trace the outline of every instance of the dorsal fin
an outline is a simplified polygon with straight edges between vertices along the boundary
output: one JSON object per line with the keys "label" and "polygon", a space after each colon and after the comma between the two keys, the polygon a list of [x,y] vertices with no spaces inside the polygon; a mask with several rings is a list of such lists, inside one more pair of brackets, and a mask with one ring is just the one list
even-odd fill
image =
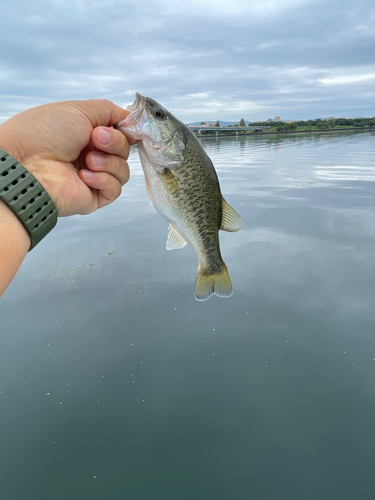
{"label": "dorsal fin", "polygon": [[240,230],[243,226],[243,222],[241,218],[237,213],[226,201],[222,196],[222,219],[220,229],[226,231],[231,232],[235,232]]}

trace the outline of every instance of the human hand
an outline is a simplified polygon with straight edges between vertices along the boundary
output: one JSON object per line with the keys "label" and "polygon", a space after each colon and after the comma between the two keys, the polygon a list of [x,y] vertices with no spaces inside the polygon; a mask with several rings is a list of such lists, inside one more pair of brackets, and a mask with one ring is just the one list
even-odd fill
{"label": "human hand", "polygon": [[70,101],[48,104],[27,110],[17,115],[0,125],[0,146],[27,168],[45,188],[54,202],[61,217],[76,214],[88,214],[114,201],[121,194],[121,187],[129,180],[129,168],[126,160],[129,154],[129,142],[122,132],[110,127],[121,120],[125,119],[129,112],[105,100],[88,100],[86,101]]}

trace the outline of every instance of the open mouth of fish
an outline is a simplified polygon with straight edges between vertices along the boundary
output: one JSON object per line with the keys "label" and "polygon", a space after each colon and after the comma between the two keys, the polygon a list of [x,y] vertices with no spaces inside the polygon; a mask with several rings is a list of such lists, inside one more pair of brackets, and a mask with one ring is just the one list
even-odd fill
{"label": "open mouth of fish", "polygon": [[[142,96],[140,93],[136,92],[135,97],[135,101],[125,109],[130,110],[130,114],[123,120],[115,124],[114,127],[130,137],[135,139],[142,140],[143,136],[141,131],[142,127],[148,118],[148,114],[146,110],[146,97]],[[148,140],[152,145],[153,149],[160,149],[164,147],[166,143],[164,142],[156,142],[148,138]]]}
{"label": "open mouth of fish", "polygon": [[115,124],[114,128],[118,129],[127,135],[133,138],[138,139],[142,139],[139,135],[139,130],[147,119],[147,114],[145,108],[146,98],[137,92],[135,95],[135,101],[130,105],[126,109],[130,111],[130,114],[123,120]]}

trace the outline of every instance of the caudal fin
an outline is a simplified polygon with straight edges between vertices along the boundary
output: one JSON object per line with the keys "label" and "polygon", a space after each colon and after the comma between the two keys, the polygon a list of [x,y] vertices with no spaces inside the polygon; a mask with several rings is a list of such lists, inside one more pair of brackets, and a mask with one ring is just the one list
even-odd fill
{"label": "caudal fin", "polygon": [[226,265],[224,263],[217,273],[209,274],[205,270],[198,269],[195,287],[195,298],[199,301],[204,301],[210,298],[212,294],[214,294],[220,297],[229,297],[233,294],[231,282]]}

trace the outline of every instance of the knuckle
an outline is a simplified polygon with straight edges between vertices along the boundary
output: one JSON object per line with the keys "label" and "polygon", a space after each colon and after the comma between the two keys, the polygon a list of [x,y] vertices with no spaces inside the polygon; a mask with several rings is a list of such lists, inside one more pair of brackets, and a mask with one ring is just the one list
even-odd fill
{"label": "knuckle", "polygon": [[94,99],[90,101],[92,102],[96,102],[100,107],[104,108],[108,108],[112,106],[112,102],[110,100],[106,99]]}
{"label": "knuckle", "polygon": [[113,190],[113,198],[114,200],[118,198],[121,194],[122,191],[121,186],[118,182],[117,182]]}
{"label": "knuckle", "polygon": [[129,181],[130,177],[130,171],[127,162],[125,162],[125,165],[123,169],[123,185],[127,183]]}
{"label": "knuckle", "polygon": [[130,173],[129,168],[127,161],[122,158],[118,156],[117,159],[116,171],[115,175],[119,182],[123,185],[127,183],[130,177]]}

